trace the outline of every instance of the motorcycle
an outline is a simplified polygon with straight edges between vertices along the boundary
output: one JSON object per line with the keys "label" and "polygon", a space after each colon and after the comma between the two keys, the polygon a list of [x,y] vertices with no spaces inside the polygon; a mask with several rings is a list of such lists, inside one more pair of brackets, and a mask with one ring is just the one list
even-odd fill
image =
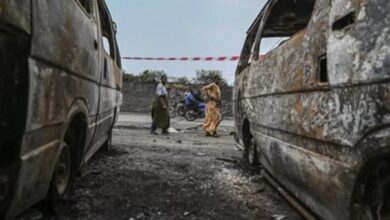
{"label": "motorcycle", "polygon": [[175,118],[178,114],[180,117],[184,117],[186,112],[185,103],[184,105],[184,100],[181,101],[177,102],[176,102],[171,106],[170,106],[169,110],[170,116],[171,118]]}
{"label": "motorcycle", "polygon": [[185,119],[189,121],[193,121],[197,119],[198,118],[204,118],[205,116],[206,104],[204,103],[198,103],[198,104],[192,107],[190,107],[186,110],[185,115]]}

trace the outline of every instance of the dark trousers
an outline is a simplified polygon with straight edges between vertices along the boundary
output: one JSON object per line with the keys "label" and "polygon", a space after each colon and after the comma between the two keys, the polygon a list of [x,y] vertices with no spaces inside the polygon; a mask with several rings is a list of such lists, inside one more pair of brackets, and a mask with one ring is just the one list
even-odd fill
{"label": "dark trousers", "polygon": [[157,130],[157,126],[155,122],[154,123],[154,119],[152,122],[151,129],[153,131]]}

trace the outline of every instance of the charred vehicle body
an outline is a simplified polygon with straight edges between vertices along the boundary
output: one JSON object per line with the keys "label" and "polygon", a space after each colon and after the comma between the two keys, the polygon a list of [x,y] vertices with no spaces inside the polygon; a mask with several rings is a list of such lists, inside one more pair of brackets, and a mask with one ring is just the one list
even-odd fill
{"label": "charred vehicle body", "polygon": [[81,166],[102,146],[109,147],[113,125],[117,117],[122,99],[121,89],[122,85],[121,60],[115,37],[116,29],[104,0],[0,0],[0,219],[11,219],[32,205],[45,199],[52,202],[66,198],[71,190],[74,179]]}
{"label": "charred vehicle body", "polygon": [[[390,1],[371,0],[269,0],[249,29],[237,69],[233,99],[237,138],[237,145],[243,149],[245,158],[254,165],[260,163],[275,180],[304,206],[311,210],[319,219],[390,219],[390,39]],[[268,43],[276,46],[269,51],[265,51]]]}

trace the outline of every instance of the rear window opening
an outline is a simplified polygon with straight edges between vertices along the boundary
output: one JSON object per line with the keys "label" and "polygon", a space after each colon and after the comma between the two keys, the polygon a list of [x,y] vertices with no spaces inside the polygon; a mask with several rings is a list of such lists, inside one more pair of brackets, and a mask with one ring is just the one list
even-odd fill
{"label": "rear window opening", "polygon": [[93,13],[92,12],[92,6],[91,2],[92,4],[91,0],[78,0],[78,1],[84,10],[89,14]]}
{"label": "rear window opening", "polygon": [[99,14],[100,22],[102,33],[102,41],[101,43],[107,55],[108,55],[114,60],[115,60],[119,67],[121,67],[121,62],[119,50],[117,49],[118,47],[115,37],[116,31],[117,30],[116,23],[112,22],[110,15],[106,12],[108,11],[107,6],[103,3],[99,3],[98,7],[99,11]]}
{"label": "rear window opening", "polygon": [[111,56],[114,60],[115,58],[115,54],[114,39],[112,31],[109,17],[105,10],[103,9],[101,5],[99,5],[100,21],[102,33],[102,41],[103,47],[107,54]]}

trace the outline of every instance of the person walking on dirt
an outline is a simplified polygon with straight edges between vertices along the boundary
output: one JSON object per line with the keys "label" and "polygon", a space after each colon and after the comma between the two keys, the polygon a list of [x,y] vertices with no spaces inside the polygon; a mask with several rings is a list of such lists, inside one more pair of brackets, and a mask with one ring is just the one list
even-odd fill
{"label": "person walking on dirt", "polygon": [[167,135],[169,134],[168,130],[170,126],[170,117],[168,109],[168,93],[166,87],[167,82],[168,80],[166,75],[162,75],[160,83],[157,85],[156,92],[156,96],[154,99],[152,107],[152,119],[151,134],[158,135],[157,131],[156,133],[157,128],[161,128],[162,129],[162,133],[163,135]]}
{"label": "person walking on dirt", "polygon": [[203,128],[206,133],[206,136],[209,136],[218,137],[217,130],[218,127],[221,121],[221,117],[220,104],[221,93],[219,85],[219,76],[215,76],[217,77],[214,77],[213,83],[210,84],[202,88],[202,89],[205,93],[207,97],[207,103],[205,119],[204,123]]}

